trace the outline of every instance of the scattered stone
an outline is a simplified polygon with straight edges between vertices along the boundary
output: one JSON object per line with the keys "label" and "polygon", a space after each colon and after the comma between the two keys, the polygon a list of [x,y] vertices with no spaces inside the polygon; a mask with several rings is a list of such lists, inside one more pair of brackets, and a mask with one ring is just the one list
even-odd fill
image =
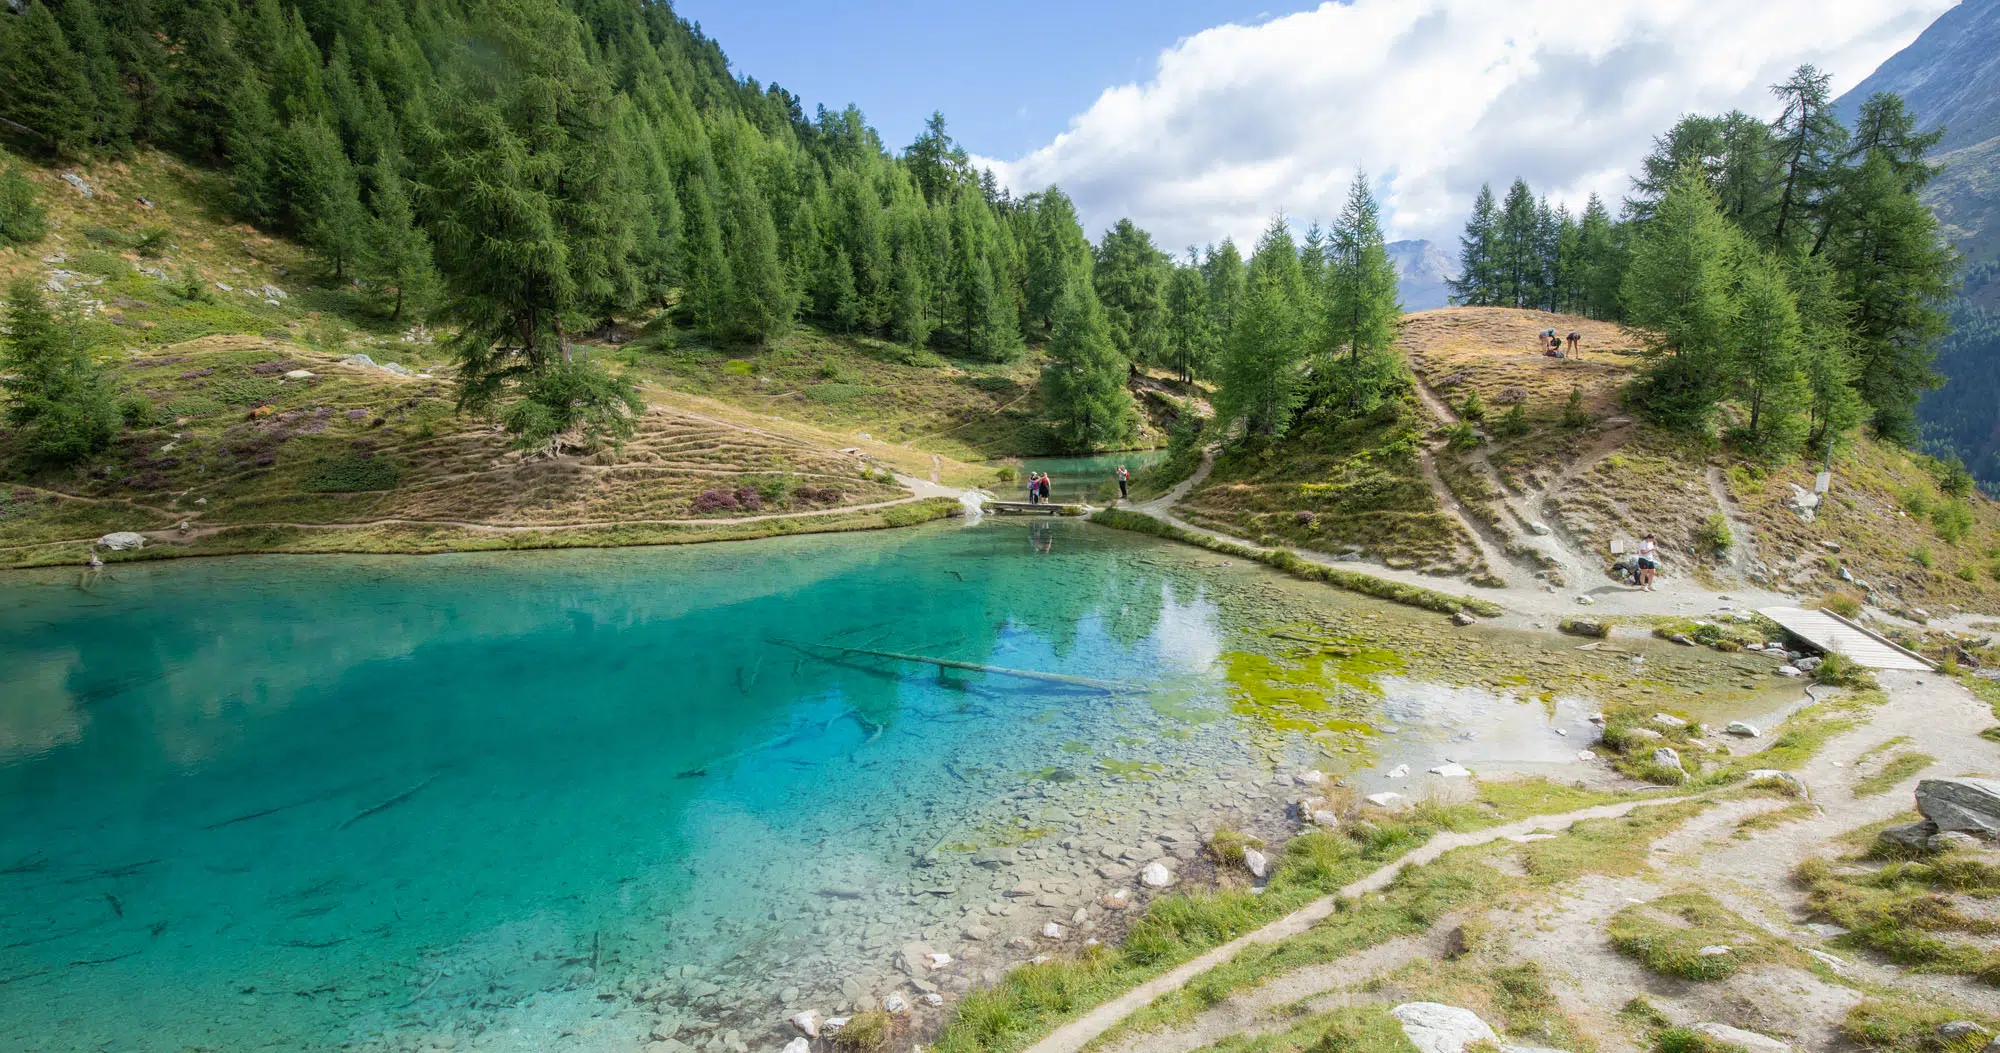
{"label": "scattered stone", "polygon": [[1530,531],[1539,536],[1547,536],[1552,534],[1552,529],[1545,523],[1541,521],[1532,521],[1528,524]]}
{"label": "scattered stone", "polygon": [[1327,781],[1327,776],[1319,770],[1307,770],[1293,776],[1294,781],[1301,786],[1312,787],[1322,787]]}
{"label": "scattered stone", "polygon": [[1015,861],[1015,854],[1012,849],[1000,848],[986,848],[975,853],[973,857],[974,864],[982,867],[995,868],[1005,865],[1012,865]]}
{"label": "scattered stone", "polygon": [[817,1011],[807,1010],[790,1017],[789,1022],[807,1038],[817,1038],[821,1031],[822,1017]]}
{"label": "scattered stone", "polygon": [[1581,762],[1592,762],[1597,759],[1597,755],[1591,751],[1588,750],[1578,751],[1577,760]]}
{"label": "scattered stone", "polygon": [[940,952],[931,952],[923,956],[923,961],[926,966],[933,971],[943,969],[951,965],[954,960],[948,953]]}
{"label": "scattered stone", "polygon": [[1421,1053],[1461,1053],[1473,1043],[1498,1043],[1498,1036],[1485,1022],[1469,1010],[1433,1002],[1413,1002],[1395,1006],[1390,1012],[1401,1024],[1406,1038]]}
{"label": "scattered stone", "polygon": [[1670,747],[1659,747],[1652,753],[1652,762],[1657,766],[1670,772],[1678,772],[1682,780],[1687,776],[1680,757],[1677,751]]}
{"label": "scattered stone", "polygon": [[137,550],[143,547],[146,539],[139,533],[127,531],[119,531],[106,534],[99,538],[96,544],[111,551]]}
{"label": "scattered stone", "polygon": [[941,1007],[945,1002],[941,993],[933,991],[923,993],[922,999],[927,1006],[933,1008]]}
{"label": "scattered stone", "polygon": [[1976,1035],[1983,1036],[1991,1034],[1986,1028],[1975,1022],[1967,1020],[1954,1020],[1938,1026],[1935,1033],[1940,1037],[1949,1041],[1954,1041]]}
{"label": "scattered stone", "polygon": [[1129,889],[1119,888],[1098,897],[1097,902],[1100,907],[1110,910],[1123,910],[1130,905],[1131,893]]}
{"label": "scattered stone", "polygon": [[1387,777],[1393,779],[1401,779],[1408,776],[1410,769],[1407,764],[1399,764],[1387,773]]}
{"label": "scattered stone", "polygon": [[1966,848],[1976,848],[1980,846],[1978,839],[1969,834],[1957,831],[1944,831],[1931,836],[1926,842],[1926,847],[1934,853]]}
{"label": "scattered stone", "polygon": [[1725,728],[1725,733],[1742,737],[1754,738],[1759,736],[1760,732],[1755,726],[1743,721],[1731,721]]}
{"label": "scattered stone", "polygon": [[1043,938],[1058,941],[1065,937],[1065,931],[1062,925],[1055,922],[1047,922],[1040,928],[1040,934]]}
{"label": "scattered stone", "polygon": [[896,1015],[901,1015],[909,1013],[911,1008],[907,1000],[900,993],[890,993],[882,999],[881,1006],[884,1012]]}
{"label": "scattered stone", "polygon": [[1140,878],[1141,883],[1151,888],[1164,888],[1174,883],[1174,877],[1170,870],[1160,861],[1156,861],[1150,863],[1141,871]]}
{"label": "scattered stone", "polygon": [[1805,928],[1816,936],[1823,939],[1831,939],[1846,935],[1851,931],[1839,925],[1822,922],[1807,923]]}
{"label": "scattered stone", "polygon": [[94,197],[94,190],[84,179],[74,172],[64,172],[61,177],[63,181],[70,185],[80,194],[87,199]]}
{"label": "scattered stone", "polygon": [[1709,945],[1698,949],[1698,956],[1705,957],[1716,957],[1725,956],[1733,952],[1733,948],[1727,945]]}
{"label": "scattered stone", "polygon": [[1656,713],[1651,718],[1654,723],[1671,728],[1685,728],[1689,726],[1689,722],[1682,718],[1667,713]]}
{"label": "scattered stone", "polygon": [[821,1026],[824,1033],[831,1035],[844,1028],[850,1021],[852,1017],[844,1016],[837,1016],[826,1019]]}
{"label": "scattered stone", "polygon": [[1452,620],[1455,625],[1462,626],[1469,626],[1475,624],[1477,619],[1470,614],[1461,610],[1453,613]]}
{"label": "scattered stone", "polygon": [[1564,618],[1558,623],[1558,628],[1561,632],[1572,635],[1600,639],[1608,637],[1610,633],[1610,624],[1598,620],[1582,618]]}
{"label": "scattered stone", "polygon": [[1717,1041],[1741,1047],[1754,1053],[1791,1053],[1791,1047],[1787,1044],[1764,1035],[1713,1022],[1702,1022],[1694,1025],[1691,1030]]}
{"label": "scattered stone", "polygon": [[808,1038],[798,1037],[791,1040],[784,1048],[782,1053],[810,1053],[811,1047]]}
{"label": "scattered stone", "polygon": [[994,930],[982,924],[975,922],[966,926],[962,934],[964,939],[975,942],[987,940],[994,935]]}
{"label": "scattered stone", "polygon": [[1368,795],[1363,799],[1376,807],[1386,808],[1391,806],[1395,801],[1403,799],[1404,795],[1395,792],[1386,791]]}
{"label": "scattered stone", "polygon": [[1245,848],[1243,854],[1245,868],[1256,878],[1261,879],[1267,876],[1269,869],[1269,858],[1260,851],[1254,848]]}
{"label": "scattered stone", "polygon": [[1446,778],[1468,778],[1472,775],[1471,771],[1455,763],[1448,762],[1442,765],[1429,769],[1429,773]]}
{"label": "scattered stone", "polygon": [[1576,602],[1580,605],[1586,605],[1584,606],[1594,605],[1595,601],[1592,597],[1585,595],[1580,595],[1576,597]]}
{"label": "scattered stone", "polygon": [[315,375],[308,370],[302,369],[295,369],[287,372],[283,375],[284,379],[298,381],[313,379]]}
{"label": "scattered stone", "polygon": [[2000,833],[2000,781],[1975,778],[1922,779],[1915,792],[1918,811],[1941,831],[1960,831],[1991,839]]}
{"label": "scattered stone", "polygon": [[1802,670],[1795,665],[1789,664],[1779,666],[1776,671],[1778,675],[1789,677],[1797,677],[1802,675]]}
{"label": "scattered stone", "polygon": [[1664,735],[1653,729],[1642,727],[1634,727],[1626,730],[1625,734],[1627,738],[1637,739],[1643,741],[1653,742],[1664,741]]}
{"label": "scattered stone", "polygon": [[1877,839],[1894,846],[1917,852],[1927,851],[1930,838],[1938,832],[1937,827],[1927,820],[1915,823],[1890,827],[1882,830]]}

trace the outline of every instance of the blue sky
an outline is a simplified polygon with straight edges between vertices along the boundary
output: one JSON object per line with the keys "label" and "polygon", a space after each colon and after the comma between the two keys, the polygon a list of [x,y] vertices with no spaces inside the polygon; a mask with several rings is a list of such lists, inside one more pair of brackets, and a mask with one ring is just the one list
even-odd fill
{"label": "blue sky", "polygon": [[1617,208],[1652,141],[1685,113],[1775,113],[1769,87],[1807,61],[1832,74],[1836,94],[1858,82],[1958,0],[1344,0],[1322,4],[1303,0],[1016,0],[1004,5],[901,0],[677,0],[675,9],[719,41],[737,73],[780,83],[811,105],[857,103],[893,150],[906,146],[936,108],[960,143],[1017,194],[1059,185],[1072,196],[1091,237],[1129,216],[1169,251],[1230,237],[1247,246],[1278,212],[1298,223],[1335,218],[1358,171],[1368,173],[1391,237],[1426,237],[1452,246],[1480,184],[1526,179],[1535,192],[1577,210],[1593,192]]}
{"label": "blue sky", "polygon": [[1275,6],[1254,0],[1019,0],[1008,4],[893,0],[677,0],[674,10],[720,42],[736,73],[779,83],[811,106],[857,104],[893,150],[909,144],[933,109],[943,111],[953,135],[971,151],[990,157],[1016,158],[1047,143],[1109,85],[1150,79],[1160,53],[1183,37],[1223,23],[1260,21],[1260,13],[1281,13],[1311,5]]}

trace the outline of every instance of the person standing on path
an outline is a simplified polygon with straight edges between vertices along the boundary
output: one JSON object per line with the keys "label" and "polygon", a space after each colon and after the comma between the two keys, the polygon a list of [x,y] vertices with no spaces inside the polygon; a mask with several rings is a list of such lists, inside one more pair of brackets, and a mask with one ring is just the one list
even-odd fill
{"label": "person standing on path", "polygon": [[1039,474],[1031,471],[1027,480],[1028,496],[1028,504],[1033,505],[1039,504]]}
{"label": "person standing on path", "polygon": [[1116,469],[1116,477],[1121,500],[1127,500],[1130,474],[1127,465],[1120,464]]}
{"label": "person standing on path", "polygon": [[1041,499],[1044,503],[1050,502],[1052,494],[1052,482],[1048,473],[1044,472],[1041,476],[1039,485],[1040,489],[1039,491]]}
{"label": "person standing on path", "polygon": [[1657,545],[1654,536],[1649,533],[1643,537],[1638,548],[1638,568],[1641,587],[1647,591],[1655,591],[1653,583],[1658,564]]}

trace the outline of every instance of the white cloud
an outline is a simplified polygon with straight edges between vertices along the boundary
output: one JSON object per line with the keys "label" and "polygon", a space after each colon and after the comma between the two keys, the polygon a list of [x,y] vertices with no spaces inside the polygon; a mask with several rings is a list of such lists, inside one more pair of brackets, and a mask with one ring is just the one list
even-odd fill
{"label": "white cloud", "polygon": [[1222,25],[1183,40],[1161,54],[1150,82],[1109,88],[1049,144],[1015,161],[978,158],[1019,194],[1059,184],[1075,199],[1092,234],[1125,215],[1152,231],[1164,249],[1234,237],[1246,248],[1277,209],[1299,220],[1335,217],[1357,166],[1374,178],[1392,236],[1451,239],[1480,184],[1526,177],[1535,189],[1578,207],[1593,190],[1615,205],[1651,141],[1683,113],[1743,110],[1768,116],[1774,107],[1766,88],[1806,61],[1833,74],[1835,93],[1853,86],[1957,0],[1355,0],[1251,25]]}

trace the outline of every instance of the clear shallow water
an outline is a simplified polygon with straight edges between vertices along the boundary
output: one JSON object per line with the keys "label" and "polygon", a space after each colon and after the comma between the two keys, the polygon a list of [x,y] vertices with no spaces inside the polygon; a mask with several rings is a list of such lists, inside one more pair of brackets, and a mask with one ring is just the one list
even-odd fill
{"label": "clear shallow water", "polygon": [[1052,498],[1059,502],[1105,502],[1116,495],[1115,470],[1119,464],[1126,465],[1133,473],[1164,460],[1167,451],[1161,449],[1072,457],[1039,457],[1023,459],[1019,482],[1013,485],[1014,494],[1006,493],[1006,486],[995,492],[1004,499],[1012,499],[1025,494],[1025,479],[1030,472],[1048,472],[1052,482]]}
{"label": "clear shallow water", "polygon": [[[693,548],[398,558],[286,557],[117,566],[84,590],[74,572],[0,578],[0,1048],[14,1049],[409,1048],[442,1034],[479,1049],[623,1049],[720,1019],[760,1044],[788,1003],[825,1008],[883,992],[898,948],[923,939],[975,960],[994,945],[957,946],[964,913],[996,902],[1027,871],[1090,884],[1096,875],[1057,845],[1132,844],[1205,813],[1252,823],[1281,807],[1271,776],[1306,763],[1559,762],[1579,746],[1585,702],[1519,705],[1505,686],[1453,689],[1389,674],[1356,691],[1303,691],[1312,720],[1272,719],[1239,654],[1273,626],[1325,618],[1436,645],[1442,620],[1357,600],[1189,549],[1079,523],[1018,521]],[[794,646],[832,644],[1129,683],[1145,689],[1115,693]],[[1019,850],[1019,866],[977,867],[975,850]],[[978,978],[970,969],[944,978],[949,993]],[[1355,720],[1409,724],[1385,735]]]}

